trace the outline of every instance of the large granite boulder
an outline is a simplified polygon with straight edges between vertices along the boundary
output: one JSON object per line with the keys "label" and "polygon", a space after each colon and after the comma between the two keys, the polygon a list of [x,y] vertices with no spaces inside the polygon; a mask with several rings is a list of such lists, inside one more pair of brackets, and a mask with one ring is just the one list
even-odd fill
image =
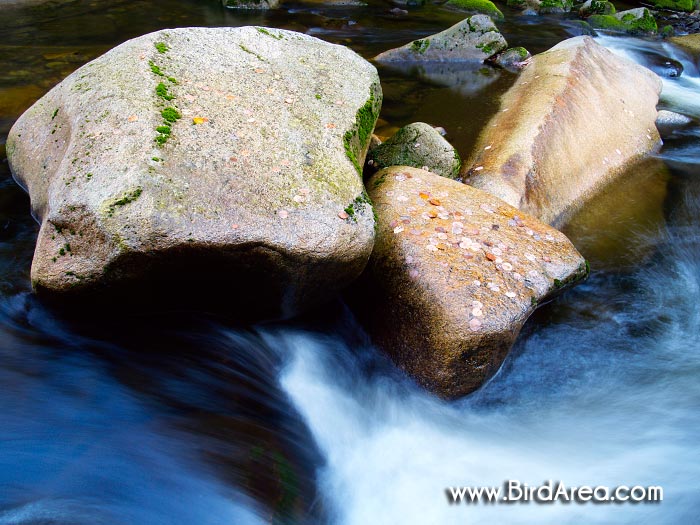
{"label": "large granite boulder", "polygon": [[507,43],[489,16],[479,14],[467,18],[442,32],[413,41],[401,47],[388,50],[376,56],[374,60],[381,63],[388,62],[456,62],[481,61],[507,48]]}
{"label": "large granite boulder", "polygon": [[234,28],[193,28],[164,30],[130,40],[74,72],[28,110],[12,127],[6,148],[15,177],[30,193],[33,211],[41,225],[31,272],[35,290],[71,295],[98,291],[105,286],[120,290],[129,283],[147,284],[164,280],[166,289],[179,291],[192,285],[211,297],[235,292],[226,300],[253,309],[258,306],[283,309],[271,315],[290,314],[318,302],[356,278],[364,268],[373,246],[374,220],[362,186],[361,168],[381,103],[381,91],[376,68],[349,49],[297,33],[257,27]]}
{"label": "large granite boulder", "polygon": [[460,156],[453,146],[433,127],[426,123],[416,122],[405,126],[398,130],[391,138],[371,149],[367,156],[373,168],[378,169],[396,165],[409,166],[427,169],[439,175],[455,179],[458,175],[461,163]]}
{"label": "large granite boulder", "polygon": [[616,55],[598,44],[592,38],[583,36],[569,39],[534,57],[517,82],[502,98],[500,109],[484,129],[469,161],[464,164],[462,174],[465,181],[500,198],[547,223],[560,225],[584,203],[617,177],[624,169],[659,145],[660,139],[655,124],[658,95],[661,89],[661,80],[650,71]]}
{"label": "large granite boulder", "polygon": [[365,318],[374,341],[393,358],[398,365],[425,387],[445,398],[455,398],[475,390],[497,371],[525,321],[537,306],[588,274],[586,262],[563,234],[482,191],[426,171],[407,167],[391,167],[377,173],[369,181],[367,187],[378,217],[377,238],[364,283],[360,315]]}

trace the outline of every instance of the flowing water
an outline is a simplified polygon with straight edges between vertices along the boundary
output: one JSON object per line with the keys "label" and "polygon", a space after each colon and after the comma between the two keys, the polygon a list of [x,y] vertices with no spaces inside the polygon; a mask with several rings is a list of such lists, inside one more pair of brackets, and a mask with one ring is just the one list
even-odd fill
{"label": "flowing water", "polygon": [[[668,56],[684,64],[682,77],[665,79],[660,106],[690,116],[693,122],[666,135],[659,155],[636,168],[573,222],[566,231],[593,264],[591,279],[540,310],[530,320],[499,374],[478,392],[458,402],[443,403],[414,386],[373,348],[341,300],[292,323],[244,327],[220,317],[192,312],[146,315],[104,310],[97,318],[40,303],[30,292],[28,274],[37,228],[30,216],[28,199],[12,180],[5,159],[0,167],[0,524],[253,524],[257,523],[344,524],[694,524],[700,514],[700,382],[700,164],[700,80],[696,59],[665,42],[604,36],[599,41],[616,52],[649,66]],[[77,1],[38,7],[4,9],[0,38],[0,149],[12,123],[23,110],[69,72],[125,39],[164,27],[261,24],[297,30],[350,46],[368,58],[384,49],[441,30],[460,19],[460,15],[435,6],[413,9],[403,18],[388,14],[390,5],[372,1],[369,6],[287,3],[278,13],[241,13],[223,9],[214,1]],[[515,75],[485,68],[381,69],[385,100],[378,132],[389,135],[394,128],[417,119],[443,126],[464,157]],[[661,504],[450,505],[444,491],[448,486],[501,485],[508,478],[536,486],[549,479],[575,485],[662,485],[665,499]],[[510,43],[538,52],[577,32],[568,17],[520,17],[509,11],[502,29]]]}

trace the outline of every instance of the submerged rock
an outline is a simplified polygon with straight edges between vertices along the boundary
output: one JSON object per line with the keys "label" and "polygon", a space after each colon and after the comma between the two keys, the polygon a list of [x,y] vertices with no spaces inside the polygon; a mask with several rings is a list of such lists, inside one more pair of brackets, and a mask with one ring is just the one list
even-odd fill
{"label": "submerged rock", "polygon": [[362,312],[374,341],[404,370],[423,386],[445,398],[464,396],[478,388],[498,370],[525,321],[535,308],[587,274],[586,262],[563,234],[484,192],[426,171],[405,167],[392,167],[379,172],[370,179],[367,187],[378,217],[377,239],[362,289]]}
{"label": "submerged rock", "polygon": [[625,32],[638,35],[651,35],[657,33],[657,24],[655,19],[647,8],[640,7],[610,15],[601,14],[590,15],[587,20],[590,25],[595,28],[618,32]]}
{"label": "submerged rock", "polygon": [[641,158],[660,144],[660,138],[655,125],[656,105],[661,87],[661,80],[649,70],[617,56],[588,37],[576,37],[560,43],[545,53],[535,55],[514,86],[502,97],[500,109],[481,134],[470,160],[464,164],[463,175],[466,182],[490,193],[547,223],[561,225],[578,208],[618,175],[622,169]]}
{"label": "submerged rock", "polygon": [[201,291],[207,301],[219,295],[247,310],[283,309],[271,315],[287,315],[323,300],[361,274],[373,246],[374,222],[359,173],[382,100],[377,69],[352,51],[299,33],[256,27],[237,28],[193,28],[164,30],[128,41],[74,72],[21,116],[9,134],[7,151],[15,177],[30,193],[33,211],[41,224],[31,274],[36,291],[68,294],[97,293],[104,287],[121,290],[132,283],[141,298],[145,286],[162,281],[167,291],[177,294],[190,288]]}
{"label": "submerged rock", "polygon": [[222,0],[222,5],[227,8],[251,10],[262,10],[273,9],[279,7],[280,1],[278,0]]}
{"label": "submerged rock", "polygon": [[495,20],[503,20],[505,15],[498,9],[494,3],[489,0],[449,0],[444,6],[454,9],[476,14],[483,14],[488,16]]}
{"label": "submerged rock", "polygon": [[386,51],[376,56],[374,60],[381,62],[447,62],[482,61],[507,47],[507,43],[491,19],[485,15],[474,15],[437,34],[413,41],[401,47]]}
{"label": "submerged rock", "polygon": [[368,157],[374,169],[380,169],[391,166],[409,166],[427,169],[443,177],[454,178],[458,176],[461,163],[459,155],[452,145],[443,138],[439,131],[425,123],[419,122],[406,125],[385,142],[370,150]]}

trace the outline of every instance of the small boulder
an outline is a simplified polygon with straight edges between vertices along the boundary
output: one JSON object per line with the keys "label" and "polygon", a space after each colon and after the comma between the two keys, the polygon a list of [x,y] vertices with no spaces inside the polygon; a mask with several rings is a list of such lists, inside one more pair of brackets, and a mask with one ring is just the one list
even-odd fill
{"label": "small boulder", "polygon": [[612,2],[601,0],[587,0],[579,7],[579,14],[583,19],[595,14],[604,15],[612,15],[616,13],[616,9]]}
{"label": "small boulder", "polygon": [[595,28],[616,32],[624,32],[636,35],[651,35],[656,34],[658,27],[655,19],[647,8],[640,7],[610,15],[591,15],[587,20],[590,25]]}
{"label": "small boulder", "polygon": [[489,192],[546,223],[560,225],[580,206],[613,180],[627,166],[641,158],[661,143],[655,124],[656,105],[661,87],[660,78],[648,70],[607,50],[590,37],[583,36],[565,40],[546,52],[534,56],[516,84],[501,98],[501,108],[482,132],[470,160],[463,165],[462,178],[471,185]]}
{"label": "small boulder", "polygon": [[540,305],[587,275],[585,260],[562,233],[519,211],[487,193],[426,171],[405,167],[392,167],[374,174],[367,186],[378,216],[376,244],[361,289],[362,305],[358,316],[365,320],[374,342],[421,385],[444,398],[460,397],[477,389],[498,370],[527,318]]}
{"label": "small boulder", "polygon": [[74,72],[23,114],[8,135],[7,152],[14,175],[30,194],[33,211],[41,224],[30,275],[36,291],[65,296],[102,296],[105,288],[117,294],[131,286],[140,302],[151,285],[178,298],[201,292],[205,301],[225,298],[230,308],[269,317],[288,316],[324,300],[361,274],[373,246],[374,222],[361,179],[361,169],[382,99],[377,69],[350,49],[298,33],[260,27],[190,28],[164,30],[127,41]]}
{"label": "small boulder", "polygon": [[441,176],[454,179],[458,176],[461,162],[458,152],[454,148],[435,128],[426,123],[418,122],[403,127],[387,141],[370,150],[368,157],[369,161],[374,169],[380,169],[391,166],[409,166],[426,169]]}
{"label": "small boulder", "polygon": [[656,119],[656,125],[661,133],[665,136],[675,129],[683,127],[692,122],[691,118],[685,115],[671,111],[665,110],[659,110]]}
{"label": "small boulder", "polygon": [[525,68],[531,59],[531,54],[524,47],[514,47],[516,48],[511,48],[488,59],[488,63],[493,64],[505,69],[512,71],[517,71]]}
{"label": "small boulder", "polygon": [[498,9],[494,3],[489,0],[448,0],[448,2],[444,5],[449,8],[475,14],[483,14],[488,16],[495,20],[504,20],[504,14]]}
{"label": "small boulder", "polygon": [[378,62],[447,62],[482,61],[507,47],[507,43],[491,19],[485,15],[474,15],[437,34],[413,41],[401,47],[386,51],[376,56],[374,60]]}

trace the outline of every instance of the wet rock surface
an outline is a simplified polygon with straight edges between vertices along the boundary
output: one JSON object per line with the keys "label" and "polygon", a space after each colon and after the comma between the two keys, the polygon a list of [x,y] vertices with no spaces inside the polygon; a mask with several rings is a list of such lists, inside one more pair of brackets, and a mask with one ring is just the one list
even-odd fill
{"label": "wet rock surface", "polygon": [[366,318],[374,339],[400,366],[423,386],[447,398],[459,397],[473,391],[497,371],[524,322],[537,306],[587,274],[586,262],[563,234],[487,193],[426,171],[405,167],[392,167],[376,173],[368,182],[368,192],[374,203],[378,219],[377,239],[364,282],[360,315]]}
{"label": "wet rock surface", "polygon": [[658,146],[660,139],[654,123],[657,115],[656,105],[661,87],[660,79],[648,70],[615,55],[588,37],[575,37],[557,45],[547,52],[534,56],[516,83],[501,100],[501,108],[481,134],[470,160],[464,163],[462,175],[469,184],[489,192],[547,223],[558,225],[565,223],[569,215],[620,174],[623,169],[638,160]]}

